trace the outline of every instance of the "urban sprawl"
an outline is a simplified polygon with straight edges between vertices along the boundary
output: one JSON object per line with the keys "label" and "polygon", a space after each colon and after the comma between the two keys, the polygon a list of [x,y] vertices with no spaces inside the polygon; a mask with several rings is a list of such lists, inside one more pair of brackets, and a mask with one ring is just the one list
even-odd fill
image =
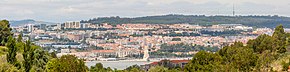
{"label": "urban sprawl", "polygon": [[[170,58],[186,58],[190,57],[194,54],[201,50],[209,51],[214,52],[223,47],[224,46],[229,45],[237,41],[239,41],[245,44],[248,40],[253,39],[262,34],[272,35],[274,29],[270,28],[259,28],[251,27],[240,24],[220,24],[204,26],[200,25],[184,24],[121,24],[113,25],[105,23],[101,24],[97,24],[74,22],[74,21],[57,24],[28,24],[23,26],[13,27],[13,31],[15,36],[22,34],[24,40],[31,40],[33,43],[42,47],[50,52],[56,52],[58,57],[59,56],[70,54],[89,61],[94,61],[127,60],[134,60],[138,59],[143,60],[149,60],[149,58],[155,59]],[[286,28],[285,31],[289,32],[290,30]],[[178,49],[173,47],[181,47]]]}

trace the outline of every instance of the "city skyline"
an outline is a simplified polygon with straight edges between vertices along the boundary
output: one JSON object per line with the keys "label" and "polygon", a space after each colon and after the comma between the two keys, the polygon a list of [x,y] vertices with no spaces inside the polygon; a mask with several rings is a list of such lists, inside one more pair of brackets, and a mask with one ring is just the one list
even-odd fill
{"label": "city skyline", "polygon": [[99,17],[117,16],[124,17],[137,17],[159,15],[174,14],[197,15],[222,15],[231,16],[233,12],[233,3],[235,7],[235,15],[271,15],[290,16],[290,12],[286,10],[290,7],[290,1],[280,0],[254,0],[256,1],[248,0],[239,1],[237,0],[178,0],[160,0],[156,1],[152,0],[127,0],[123,1],[111,0],[84,0],[86,1],[80,0],[22,0],[1,0],[0,7],[0,18],[3,19],[13,20],[32,19],[43,21],[55,22],[76,21]]}
{"label": "city skyline", "polygon": [[213,72],[217,71],[226,72],[238,71],[245,72],[269,72],[273,71],[277,72],[290,71],[290,0],[0,0],[0,72],[159,72]]}

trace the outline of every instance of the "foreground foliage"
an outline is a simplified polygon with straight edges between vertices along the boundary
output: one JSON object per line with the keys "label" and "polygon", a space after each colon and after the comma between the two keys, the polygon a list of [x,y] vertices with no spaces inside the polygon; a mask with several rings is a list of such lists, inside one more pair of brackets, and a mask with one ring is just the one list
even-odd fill
{"label": "foreground foliage", "polygon": [[65,55],[59,58],[56,58],[49,61],[46,66],[46,71],[49,72],[87,72],[88,70],[88,69],[85,65],[84,61],[72,55]]}
{"label": "foreground foliage", "polygon": [[280,56],[286,52],[287,40],[287,34],[285,33],[282,25],[280,25],[275,28],[275,32],[272,36],[266,35],[262,35],[255,39],[251,40],[245,45],[240,42],[236,42],[233,44],[229,46],[224,47],[216,53],[209,53],[202,51],[198,52],[193,58],[190,62],[190,63],[186,65],[185,70],[186,71],[191,71],[189,72],[196,71],[231,71],[259,71],[263,71],[261,72],[268,71],[272,71],[271,63],[279,58],[279,56]]}

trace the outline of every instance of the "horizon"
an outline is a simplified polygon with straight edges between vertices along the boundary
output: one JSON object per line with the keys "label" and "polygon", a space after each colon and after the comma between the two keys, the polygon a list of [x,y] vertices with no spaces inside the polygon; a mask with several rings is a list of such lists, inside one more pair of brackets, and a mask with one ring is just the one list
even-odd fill
{"label": "horizon", "polygon": [[99,17],[109,17],[113,16],[128,17],[135,17],[150,16],[172,14],[195,15],[222,15],[229,16],[233,15],[233,7],[236,15],[274,15],[285,16],[290,17],[290,11],[288,10],[290,6],[290,1],[278,0],[272,1],[274,0],[245,0],[241,1],[231,0],[165,0],[157,0],[159,1],[151,0],[127,0],[123,1],[113,0],[108,0],[104,1],[100,0],[1,0],[0,7],[0,13],[1,11],[0,17],[1,19],[14,20],[32,19],[36,20],[52,22],[60,22],[81,20],[94,18]]}
{"label": "horizon", "polygon": [[[94,17],[86,19],[76,20],[72,20],[57,22],[52,22],[50,23],[62,23],[70,21],[79,21],[84,20],[85,21],[90,19],[99,18],[113,17],[128,18],[135,18],[146,17],[155,16],[159,16],[174,15],[178,15],[191,16],[195,15],[200,16],[203,14],[198,15],[200,14],[194,14],[190,15],[186,14],[163,14],[161,15],[155,15],[141,16],[132,17],[124,16],[106,16]],[[275,15],[234,15],[236,16],[228,15],[203,15],[208,17],[211,16],[219,16],[232,17],[247,16],[277,16]],[[41,21],[46,22],[50,22],[45,20],[31,19],[24,19],[14,20],[4,19],[0,19],[2,20],[15,21],[28,20]],[[279,17],[290,17],[290,16],[288,16],[276,15]]]}
{"label": "horizon", "polygon": [[254,72],[265,72],[276,71],[274,72],[290,71],[290,0],[0,0],[0,72],[156,72],[160,71],[165,72],[194,72],[198,71],[205,72],[213,72],[218,71],[225,72],[229,71]]}

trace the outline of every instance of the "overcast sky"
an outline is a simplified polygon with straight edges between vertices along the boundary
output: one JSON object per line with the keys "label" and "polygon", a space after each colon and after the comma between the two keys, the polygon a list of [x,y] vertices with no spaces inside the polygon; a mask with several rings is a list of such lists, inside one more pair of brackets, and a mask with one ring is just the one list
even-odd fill
{"label": "overcast sky", "polygon": [[235,6],[237,16],[238,15],[273,15],[290,16],[290,0],[0,0],[0,19],[16,20],[27,19],[33,19],[42,21],[57,22],[73,21],[86,20],[91,18],[112,16],[129,17],[151,16],[154,15],[177,14],[194,15],[198,14],[198,15],[202,14],[209,15],[232,15],[233,3]]}

